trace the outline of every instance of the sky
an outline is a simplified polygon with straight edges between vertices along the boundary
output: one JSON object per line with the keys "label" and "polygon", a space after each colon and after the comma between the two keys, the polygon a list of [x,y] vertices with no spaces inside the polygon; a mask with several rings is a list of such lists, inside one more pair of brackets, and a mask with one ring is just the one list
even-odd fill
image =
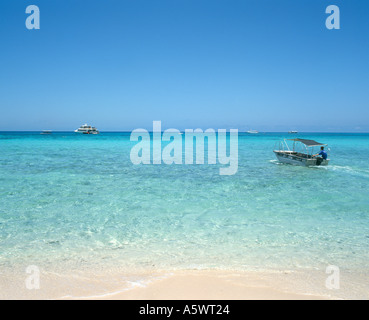
{"label": "sky", "polygon": [[[102,131],[130,131],[137,128],[151,129],[153,121],[162,120],[162,128],[203,128],[272,131],[369,132],[369,0],[120,0],[90,1],[74,0],[0,0],[0,131],[35,130],[73,130],[87,122]],[[327,5],[339,6],[341,29],[328,31],[325,22]],[[31,4],[40,7],[40,30],[26,29],[26,7]]]}

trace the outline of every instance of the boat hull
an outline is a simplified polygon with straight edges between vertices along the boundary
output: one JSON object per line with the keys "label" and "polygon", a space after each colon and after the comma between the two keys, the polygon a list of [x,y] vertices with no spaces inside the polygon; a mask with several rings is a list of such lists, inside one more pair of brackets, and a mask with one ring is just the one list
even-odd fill
{"label": "boat hull", "polygon": [[275,154],[277,158],[280,162],[293,165],[304,166],[327,166],[329,163],[329,159],[325,160],[323,159],[319,165],[318,163],[318,159],[316,158],[306,158],[294,156],[293,154],[286,152],[282,152],[274,151]]}
{"label": "boat hull", "polygon": [[80,134],[98,134],[101,132],[97,131],[88,130],[84,131],[80,130],[76,130],[73,132]]}

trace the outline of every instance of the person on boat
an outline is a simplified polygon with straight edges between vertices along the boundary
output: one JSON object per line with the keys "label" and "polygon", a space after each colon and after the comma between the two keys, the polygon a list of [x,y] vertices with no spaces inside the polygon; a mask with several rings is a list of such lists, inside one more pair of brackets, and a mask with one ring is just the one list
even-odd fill
{"label": "person on boat", "polygon": [[327,160],[328,156],[327,152],[324,150],[324,145],[323,147],[322,145],[321,150],[318,154],[312,156],[314,157],[321,156],[322,159]]}

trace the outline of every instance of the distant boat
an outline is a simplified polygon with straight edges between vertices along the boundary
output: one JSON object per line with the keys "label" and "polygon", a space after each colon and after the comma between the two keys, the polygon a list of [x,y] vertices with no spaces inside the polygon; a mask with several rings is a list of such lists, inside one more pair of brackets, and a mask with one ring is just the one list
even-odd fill
{"label": "distant boat", "polygon": [[100,133],[96,128],[86,124],[83,125],[74,131],[75,133],[90,134],[98,134]]}
{"label": "distant boat", "polygon": [[40,133],[43,134],[52,134],[52,131],[50,130],[44,130]]}
{"label": "distant boat", "polygon": [[258,134],[259,132],[255,130],[250,130],[248,131],[247,132],[247,133],[252,134]]}
{"label": "distant boat", "polygon": [[288,132],[290,134],[296,134],[299,132],[294,130],[293,130]]}

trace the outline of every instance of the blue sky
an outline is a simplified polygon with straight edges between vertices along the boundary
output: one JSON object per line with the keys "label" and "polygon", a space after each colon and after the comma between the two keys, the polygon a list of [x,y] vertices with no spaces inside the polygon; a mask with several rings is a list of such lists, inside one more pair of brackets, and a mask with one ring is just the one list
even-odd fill
{"label": "blue sky", "polygon": [[[118,131],[139,128],[151,129],[153,120],[161,120],[164,128],[237,128],[241,130],[282,131],[295,129],[302,131],[369,131],[369,1],[315,0],[118,0],[95,1],[57,0],[26,1],[1,0],[0,5],[0,130],[72,130],[86,122],[102,130]],[[341,30],[329,30],[325,27],[326,7],[332,4],[339,6],[341,11]],[[25,8],[31,4],[38,5],[41,13],[40,30],[27,30]]]}

